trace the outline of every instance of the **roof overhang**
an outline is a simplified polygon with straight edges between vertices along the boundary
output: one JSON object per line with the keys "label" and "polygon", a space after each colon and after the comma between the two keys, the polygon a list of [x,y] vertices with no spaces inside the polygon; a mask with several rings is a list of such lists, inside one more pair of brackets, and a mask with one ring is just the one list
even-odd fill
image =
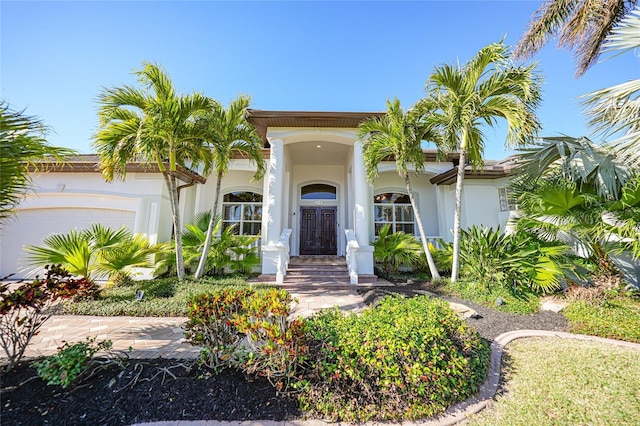
{"label": "roof overhang", "polygon": [[263,110],[247,109],[246,114],[246,118],[256,129],[260,135],[265,145],[268,146],[267,133],[269,127],[286,128],[357,128],[362,122],[371,118],[385,116],[386,112],[349,112],[295,111],[267,111]]}
{"label": "roof overhang", "polygon": [[[69,157],[62,161],[41,161],[34,165],[29,165],[27,169],[31,172],[78,173],[100,173],[99,160],[96,154],[87,154],[85,155],[78,155]],[[177,178],[187,183],[198,183],[203,184],[206,182],[206,178],[193,171],[177,165],[177,170],[173,173]],[[126,165],[126,173],[161,173],[157,164],[149,163],[131,162]],[[164,162],[164,166],[168,169],[170,163]]]}

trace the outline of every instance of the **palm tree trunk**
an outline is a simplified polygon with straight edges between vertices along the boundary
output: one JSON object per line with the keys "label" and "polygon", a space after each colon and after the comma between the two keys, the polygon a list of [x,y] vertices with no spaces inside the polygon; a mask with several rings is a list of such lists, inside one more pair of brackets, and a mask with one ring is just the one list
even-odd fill
{"label": "palm tree trunk", "polygon": [[185,274],[182,245],[182,228],[180,219],[179,206],[178,200],[176,179],[171,172],[165,172],[163,175],[169,191],[170,202],[172,211],[176,257],[176,272],[179,280],[183,280],[185,278]]}
{"label": "palm tree trunk", "polygon": [[458,278],[459,270],[460,244],[461,220],[462,193],[463,189],[464,172],[466,165],[466,149],[460,149],[460,154],[457,174],[456,189],[456,197],[454,215],[454,230],[453,253],[453,257],[451,277],[451,282],[455,282]]}
{"label": "palm tree trunk", "polygon": [[216,188],[215,193],[214,204],[210,219],[208,226],[205,242],[199,263],[194,277],[197,279],[201,278],[203,276],[205,268],[207,256],[212,244],[213,230],[215,225],[218,208],[219,198],[220,193],[221,189],[221,182],[223,175],[222,171],[219,171],[217,177]]}
{"label": "palm tree trunk", "polygon": [[440,275],[438,271],[428,246],[428,243],[421,218],[417,206],[415,202],[411,184],[410,181],[409,176],[406,172],[403,177],[404,177],[405,184],[414,213],[418,227],[430,272],[433,280],[437,280],[440,279]]}

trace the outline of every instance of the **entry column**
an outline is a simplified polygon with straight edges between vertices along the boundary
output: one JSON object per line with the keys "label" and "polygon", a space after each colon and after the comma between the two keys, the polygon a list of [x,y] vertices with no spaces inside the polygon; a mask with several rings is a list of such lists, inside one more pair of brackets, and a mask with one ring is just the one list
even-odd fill
{"label": "entry column", "polygon": [[273,139],[269,141],[270,143],[270,153],[269,166],[264,179],[263,213],[262,224],[262,250],[263,254],[262,269],[263,274],[278,274],[278,260],[281,254],[281,249],[278,245],[279,238],[282,232],[283,208],[284,199],[283,192],[285,171],[284,162],[284,152],[283,141],[279,139]]}
{"label": "entry column", "polygon": [[369,186],[366,179],[362,145],[362,141],[357,141],[354,145],[353,161],[354,199],[354,229],[359,248],[357,256],[357,271],[359,275],[364,274],[369,275],[374,273],[373,247],[370,244],[371,206],[371,198],[369,195]]}

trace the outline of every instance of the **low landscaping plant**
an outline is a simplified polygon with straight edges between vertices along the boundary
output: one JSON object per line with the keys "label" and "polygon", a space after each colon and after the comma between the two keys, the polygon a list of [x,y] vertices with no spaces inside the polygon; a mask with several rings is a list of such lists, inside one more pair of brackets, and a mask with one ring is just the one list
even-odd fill
{"label": "low landscaping plant", "polygon": [[418,419],[441,413],[451,405],[474,394],[485,379],[488,366],[489,350],[487,343],[444,302],[423,297],[410,298],[389,297],[382,300],[377,307],[367,309],[359,315],[342,313],[336,309],[322,312],[308,321],[310,343],[308,381],[300,397],[303,409],[308,415],[319,416],[332,421],[353,421]]}
{"label": "low landscaping plant", "polygon": [[95,290],[95,284],[83,278],[79,279],[72,278],[70,274],[59,265],[45,266],[46,276],[42,279],[38,277],[32,282],[22,284],[11,290],[9,284],[0,284],[0,345],[8,358],[7,371],[11,369],[23,356],[28,344],[48,319],[60,310],[61,305],[57,302],[61,299],[67,299],[82,295],[92,294]]}
{"label": "low landscaping plant", "polygon": [[72,344],[65,342],[63,346],[59,348],[57,354],[46,357],[41,361],[32,363],[37,370],[38,375],[50,385],[58,385],[65,389],[78,378],[89,370],[91,361],[96,353],[100,351],[109,351],[112,346],[112,342],[108,340],[96,343],[94,338],[87,338],[86,342],[79,342]]}
{"label": "low landscaping plant", "polygon": [[160,251],[160,245],[150,243],[146,237],[139,235],[135,235],[123,226],[117,229],[113,229],[97,223],[83,230],[72,230],[66,234],[53,234],[45,238],[40,246],[32,245],[26,246],[27,255],[26,260],[30,266],[38,266],[44,264],[60,264],[71,273],[92,280],[105,276],[116,282],[126,282],[131,280],[132,269],[136,267],[151,267],[152,256]]}
{"label": "low landscaping plant", "polygon": [[402,232],[392,232],[390,224],[385,224],[379,231],[377,238],[371,244],[374,248],[374,260],[379,267],[382,275],[388,278],[393,274],[398,271],[401,266],[411,268],[419,264],[424,256],[422,245],[413,235]]}
{"label": "low landscaping plant", "polygon": [[139,281],[126,285],[106,288],[94,300],[78,300],[71,303],[65,303],[64,312],[68,314],[81,315],[114,316],[185,316],[187,312],[188,301],[193,296],[210,292],[218,288],[234,287],[239,288],[247,287],[246,281],[242,278],[218,278],[206,277],[202,279],[193,281],[189,280],[179,281],[174,277],[158,279]]}
{"label": "low landscaping plant", "polygon": [[576,301],[569,304],[562,312],[569,321],[568,328],[570,332],[597,336],[640,343],[640,300],[630,295],[623,295],[615,298]]}
{"label": "low landscaping plant", "polygon": [[537,312],[540,306],[540,296],[526,288],[520,287],[492,286],[488,288],[484,285],[475,281],[467,279],[460,279],[453,283],[447,279],[443,279],[436,282],[432,283],[432,288],[436,291],[463,299],[504,312],[520,314],[529,314]]}
{"label": "low landscaping plant", "polygon": [[304,321],[300,319],[289,320],[293,300],[285,290],[277,289],[228,288],[197,296],[189,302],[188,314],[189,320],[186,326],[186,337],[192,344],[204,347],[201,360],[216,371],[228,367],[237,368],[248,374],[266,377],[279,390],[287,390],[299,371],[305,358],[307,349],[304,331]]}

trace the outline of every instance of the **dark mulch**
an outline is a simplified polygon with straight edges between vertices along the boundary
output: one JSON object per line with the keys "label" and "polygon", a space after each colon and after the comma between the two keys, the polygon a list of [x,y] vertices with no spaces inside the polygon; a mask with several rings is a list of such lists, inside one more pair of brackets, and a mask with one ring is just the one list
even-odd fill
{"label": "dark mulch", "polygon": [[129,360],[125,371],[114,365],[65,390],[58,386],[47,386],[28,363],[22,363],[11,372],[2,374],[0,394],[1,406],[0,421],[2,425],[128,425],[134,423],[167,420],[285,420],[300,417],[297,400],[276,394],[275,389],[267,380],[248,379],[241,373],[227,370],[218,375],[202,377],[206,373],[196,367],[188,369],[186,364],[176,360],[155,359],[151,360]]}
{"label": "dark mulch", "polygon": [[[0,382],[0,421],[2,425],[119,425],[166,420],[289,420],[302,417],[295,398],[278,395],[267,380],[248,378],[236,371],[227,370],[218,375],[209,375],[190,361],[154,359],[150,360],[129,360],[125,370],[112,366],[65,390],[57,386],[48,386],[40,379],[28,362],[21,363],[9,373],[3,373]],[[464,304],[477,311],[481,318],[467,320],[477,328],[482,337],[490,341],[503,332],[522,329],[566,330],[566,320],[562,315],[548,312],[525,315],[503,313],[456,298],[440,296],[445,299]],[[394,287],[379,287],[361,291],[370,305],[386,294],[399,293],[409,297],[425,293],[426,285],[419,283]]]}

